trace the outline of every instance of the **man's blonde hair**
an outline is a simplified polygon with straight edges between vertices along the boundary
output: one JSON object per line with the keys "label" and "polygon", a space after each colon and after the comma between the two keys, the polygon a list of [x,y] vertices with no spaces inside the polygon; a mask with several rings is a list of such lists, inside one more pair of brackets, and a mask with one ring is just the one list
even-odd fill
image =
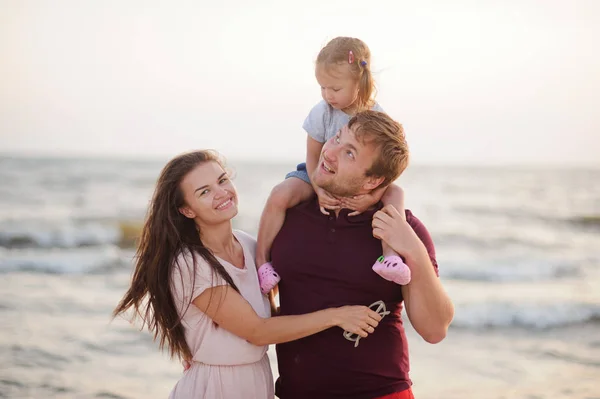
{"label": "man's blonde hair", "polygon": [[368,144],[373,144],[379,151],[377,158],[374,160],[372,165],[366,172],[366,177],[385,177],[382,186],[386,186],[390,184],[399,177],[402,172],[407,168],[409,161],[409,150],[402,125],[394,120],[386,114],[382,112],[368,110],[360,112],[350,119],[348,126],[358,140]]}

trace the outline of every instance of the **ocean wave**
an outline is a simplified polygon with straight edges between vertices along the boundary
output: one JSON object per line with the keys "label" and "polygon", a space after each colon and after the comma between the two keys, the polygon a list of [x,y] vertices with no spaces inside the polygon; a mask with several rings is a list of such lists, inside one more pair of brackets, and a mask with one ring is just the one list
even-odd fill
{"label": "ocean wave", "polygon": [[131,265],[132,253],[113,245],[106,245],[99,247],[79,248],[66,250],[60,249],[29,249],[6,250],[0,251],[0,273],[6,273],[18,271],[28,271],[38,273],[65,274],[78,274],[103,273],[109,270],[126,267]]}
{"label": "ocean wave", "polygon": [[582,267],[576,262],[570,262],[558,259],[532,259],[514,260],[506,259],[504,260],[494,260],[488,267],[483,267],[478,263],[469,266],[462,264],[460,265],[448,262],[440,270],[440,274],[445,278],[453,280],[495,282],[527,282],[551,280],[573,277],[577,277],[583,275]]}
{"label": "ocean wave", "polygon": [[476,231],[471,234],[459,233],[452,233],[446,232],[437,234],[434,237],[436,245],[455,246],[465,246],[470,248],[485,249],[504,249],[516,247],[522,247],[546,249],[556,248],[557,244],[553,242],[543,241],[542,239],[528,238],[513,236],[487,237],[489,236],[476,235]]}
{"label": "ocean wave", "polygon": [[454,208],[455,211],[468,214],[484,216],[499,216],[514,219],[543,220],[545,221],[558,220],[550,218],[546,215],[538,212],[527,210],[523,208],[511,208],[495,206],[494,207],[486,206],[471,205],[469,206],[458,206]]}
{"label": "ocean wave", "polygon": [[600,305],[587,303],[566,303],[562,302],[541,304],[497,302],[481,303],[456,306],[455,317],[452,323],[453,327],[472,328],[488,328],[521,327],[536,329],[542,329],[595,322],[600,321]]}
{"label": "ocean wave", "polygon": [[117,221],[102,221],[81,223],[68,220],[46,223],[41,222],[37,223],[13,223],[0,225],[0,247],[11,248],[74,248],[90,246],[97,246],[111,244],[118,245],[122,247],[132,247],[141,229],[141,222]]}
{"label": "ocean wave", "polygon": [[591,356],[583,356],[571,353],[567,351],[561,350],[550,350],[542,353],[542,355],[552,359],[557,359],[570,362],[571,363],[575,363],[586,366],[599,367],[600,369],[600,360],[596,359]]}
{"label": "ocean wave", "polygon": [[570,222],[570,223],[576,225],[585,227],[600,228],[600,215],[580,215],[582,216],[573,217],[567,220]]}
{"label": "ocean wave", "polygon": [[498,216],[513,219],[543,222],[551,224],[566,224],[579,227],[583,227],[600,228],[600,214],[584,214],[568,216],[560,215],[553,215],[545,213],[540,210],[533,210],[494,207],[476,206],[459,206],[454,209],[458,212],[475,215],[486,216]]}

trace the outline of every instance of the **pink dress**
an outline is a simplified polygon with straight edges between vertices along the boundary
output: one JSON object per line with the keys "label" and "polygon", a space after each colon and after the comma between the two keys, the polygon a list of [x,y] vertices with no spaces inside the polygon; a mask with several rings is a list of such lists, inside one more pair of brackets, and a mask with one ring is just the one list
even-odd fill
{"label": "pink dress", "polygon": [[[175,303],[185,328],[186,340],[193,355],[193,362],[191,368],[187,370],[171,392],[169,399],[191,399],[195,398],[226,399],[248,398],[265,399],[274,399],[273,379],[267,352],[268,346],[256,346],[216,325],[193,304],[187,305],[207,288],[227,284],[217,275],[212,273],[208,264],[197,254],[195,282],[192,273],[191,255],[187,253],[179,257],[180,268],[174,267],[172,283],[172,290]],[[230,275],[244,297],[259,316],[265,318],[270,317],[270,307],[267,298],[261,294],[254,260],[256,241],[250,236],[240,231],[234,231],[234,235],[243,247],[245,266],[240,269],[221,259],[218,259]]]}

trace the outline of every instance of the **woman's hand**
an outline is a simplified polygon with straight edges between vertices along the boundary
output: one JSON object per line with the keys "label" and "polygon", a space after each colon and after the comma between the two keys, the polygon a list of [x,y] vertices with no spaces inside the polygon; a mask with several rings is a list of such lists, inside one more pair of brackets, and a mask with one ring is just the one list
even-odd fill
{"label": "woman's hand", "polygon": [[373,232],[373,236],[381,240],[388,245],[395,251],[406,258],[414,258],[418,252],[426,250],[422,242],[408,223],[393,205],[387,205],[379,211],[375,213],[372,222]]}
{"label": "woman's hand", "polygon": [[332,309],[335,313],[334,318],[334,323],[346,331],[358,335],[363,338],[367,337],[369,334],[373,333],[382,318],[378,313],[365,306],[343,306],[343,307]]}
{"label": "woman's hand", "polygon": [[333,196],[321,187],[314,186],[315,193],[317,194],[321,212],[326,215],[330,215],[327,209],[331,210],[335,210],[340,209],[340,205],[341,203],[339,199]]}

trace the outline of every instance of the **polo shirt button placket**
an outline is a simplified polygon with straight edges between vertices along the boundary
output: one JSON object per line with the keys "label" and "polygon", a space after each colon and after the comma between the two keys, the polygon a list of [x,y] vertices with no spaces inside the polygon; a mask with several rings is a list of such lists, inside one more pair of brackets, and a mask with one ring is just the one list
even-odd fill
{"label": "polo shirt button placket", "polygon": [[335,222],[336,218],[334,216],[330,216],[328,217],[329,221],[328,226],[328,230],[329,230],[327,234],[328,242],[333,242],[335,241],[335,237],[334,234],[336,231],[335,227]]}

